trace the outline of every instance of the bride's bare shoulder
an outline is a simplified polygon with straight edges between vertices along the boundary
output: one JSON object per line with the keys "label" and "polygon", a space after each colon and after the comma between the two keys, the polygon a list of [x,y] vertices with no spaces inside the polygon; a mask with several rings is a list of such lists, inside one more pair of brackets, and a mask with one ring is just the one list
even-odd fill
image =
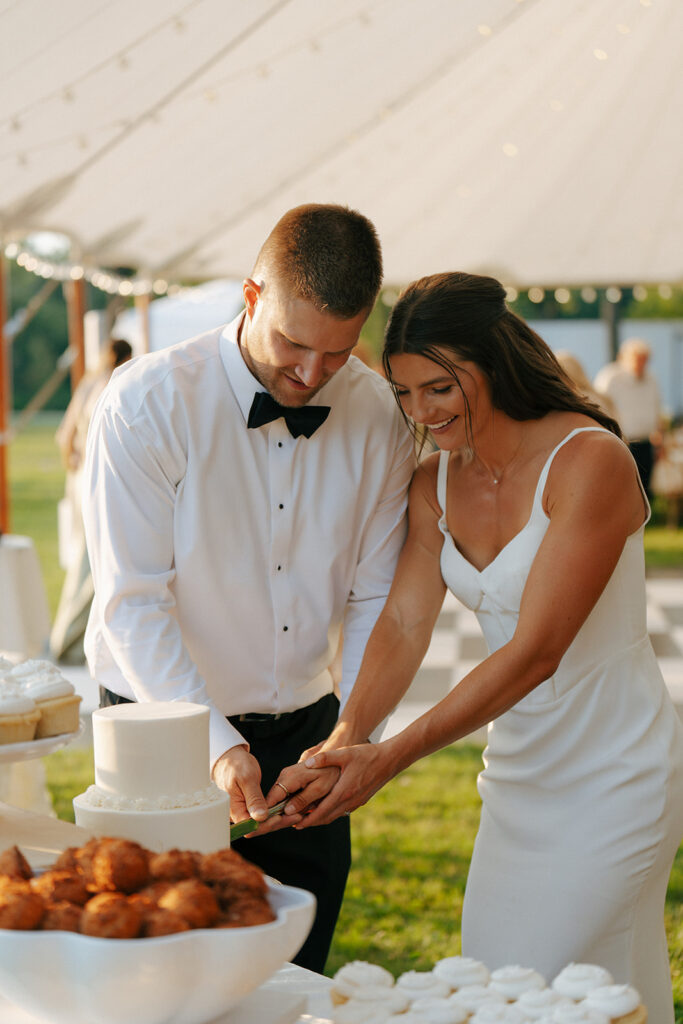
{"label": "bride's bare shoulder", "polygon": [[437,488],[438,470],[441,452],[437,451],[429,454],[420,460],[414,473],[411,485],[411,501],[426,501],[440,517],[441,513],[437,498]]}

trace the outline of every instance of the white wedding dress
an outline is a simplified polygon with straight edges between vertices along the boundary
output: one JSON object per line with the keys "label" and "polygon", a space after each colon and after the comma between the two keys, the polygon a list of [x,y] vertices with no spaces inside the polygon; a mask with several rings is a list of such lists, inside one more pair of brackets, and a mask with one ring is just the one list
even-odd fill
{"label": "white wedding dress", "polygon": [[[642,528],[630,536],[606,588],[561,661],[558,671],[490,725],[478,787],[484,806],[469,873],[462,920],[463,954],[485,961],[492,969],[509,963],[538,968],[549,982],[569,961],[599,963],[611,971],[616,982],[636,985],[656,1024],[674,1024],[663,909],[670,868],[683,831],[683,731],[668,694],[647,633]],[[440,564],[444,581],[457,598],[476,613],[490,651],[502,647],[514,634],[526,577],[549,523],[541,503],[549,468],[557,451],[580,431],[575,429],[552,451],[541,473],[528,523],[484,570],[478,572],[457,549],[446,526],[446,491],[448,452],[441,452],[437,488],[444,540]]]}

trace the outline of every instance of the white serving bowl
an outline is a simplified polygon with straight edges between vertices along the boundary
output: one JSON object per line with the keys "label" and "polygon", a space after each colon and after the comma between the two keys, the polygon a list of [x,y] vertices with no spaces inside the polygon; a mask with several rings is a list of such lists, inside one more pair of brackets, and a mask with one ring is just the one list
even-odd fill
{"label": "white serving bowl", "polygon": [[121,940],[97,938],[69,932],[0,930],[0,992],[19,1007],[54,1024],[205,1024],[221,1015],[262,984],[300,949],[311,927],[315,910],[315,898],[308,891],[268,881],[268,899],[278,919],[267,924],[229,929],[199,929],[161,937]]}

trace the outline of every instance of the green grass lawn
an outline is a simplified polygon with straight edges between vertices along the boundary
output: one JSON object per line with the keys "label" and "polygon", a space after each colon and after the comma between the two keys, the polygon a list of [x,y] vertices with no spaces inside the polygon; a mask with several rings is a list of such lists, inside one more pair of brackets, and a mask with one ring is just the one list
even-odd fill
{"label": "green grass lawn", "polygon": [[41,566],[51,615],[54,619],[64,575],[58,560],[57,504],[64,495],[65,476],[54,435],[60,418],[59,414],[43,413],[36,417],[11,445],[9,451],[10,501],[10,532],[31,537],[35,545]]}
{"label": "green grass lawn", "polygon": [[[353,815],[354,861],[328,966],[330,974],[349,959],[367,959],[386,965],[395,975],[407,969],[428,969],[437,958],[460,952],[459,922],[466,876],[480,809],[474,780],[480,767],[480,749],[458,744],[411,767]],[[59,417],[41,415],[13,444],[10,453],[12,531],[32,536],[40,558],[52,615],[56,609],[63,577],[57,561],[56,504],[63,494],[64,478],[53,436]],[[59,817],[73,821],[71,798],[92,783],[92,751],[72,747],[45,758],[48,781]],[[683,854],[680,850],[669,888],[666,917],[677,1006],[677,1021],[683,1023]],[[664,511],[656,504],[653,524],[645,531],[646,559],[650,571],[675,571],[683,568],[683,531],[664,527]]]}

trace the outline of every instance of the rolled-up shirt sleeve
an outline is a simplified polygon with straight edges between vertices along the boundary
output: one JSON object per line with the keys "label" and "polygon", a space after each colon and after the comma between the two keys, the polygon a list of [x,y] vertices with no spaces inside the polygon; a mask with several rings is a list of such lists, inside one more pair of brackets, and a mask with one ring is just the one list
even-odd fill
{"label": "rolled-up shirt sleeve", "polygon": [[176,614],[172,585],[175,578],[173,541],[176,492],[182,484],[185,468],[182,440],[170,433],[162,437],[156,423],[145,415],[126,416],[117,402],[108,400],[105,394],[95,410],[89,433],[84,471],[83,518],[103,640],[136,701],[185,700],[207,705],[210,709],[210,743],[212,764],[226,749],[245,741],[210,700],[205,682],[184,645]]}

